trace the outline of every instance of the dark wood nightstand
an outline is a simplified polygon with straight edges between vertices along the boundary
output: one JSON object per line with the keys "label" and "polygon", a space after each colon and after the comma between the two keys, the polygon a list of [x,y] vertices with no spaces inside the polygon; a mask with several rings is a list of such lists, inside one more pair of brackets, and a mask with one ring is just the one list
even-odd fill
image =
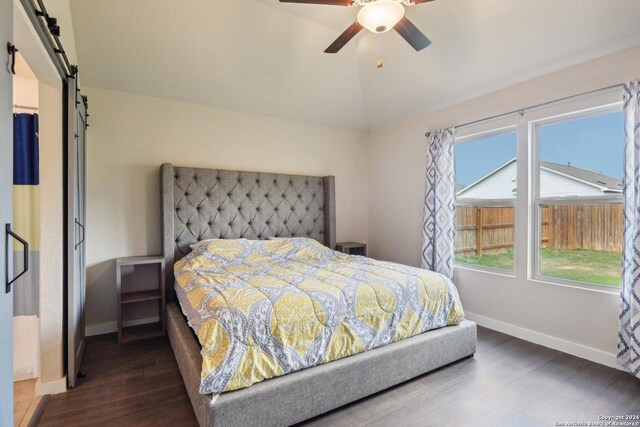
{"label": "dark wood nightstand", "polygon": [[350,255],[354,255],[367,256],[367,245],[363,243],[351,242],[340,242],[336,244],[336,251],[338,251]]}
{"label": "dark wood nightstand", "polygon": [[[165,280],[165,265],[163,256],[139,256],[137,257],[124,257],[116,259],[116,280],[118,304],[117,306],[118,312],[118,343],[133,341],[151,337],[164,335],[166,332],[166,303]],[[157,301],[159,310],[158,317],[158,321],[149,323],[127,326],[124,325],[123,314],[123,307],[127,305],[138,303],[148,302],[151,301]],[[156,265],[158,278],[157,285],[150,284],[135,282],[135,290],[131,289],[130,290],[124,289],[122,277],[122,269],[126,266],[131,266],[134,268],[143,265]]]}

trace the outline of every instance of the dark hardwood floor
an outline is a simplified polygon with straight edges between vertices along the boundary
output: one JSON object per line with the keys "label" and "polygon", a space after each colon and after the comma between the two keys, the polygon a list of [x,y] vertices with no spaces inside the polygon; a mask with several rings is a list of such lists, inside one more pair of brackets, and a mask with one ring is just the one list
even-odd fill
{"label": "dark hardwood floor", "polygon": [[86,338],[86,347],[80,371],[87,376],[78,380],[77,386],[65,393],[52,396],[41,418],[39,425],[46,426],[198,426],[167,337],[159,337],[118,345],[116,333]]}
{"label": "dark hardwood floor", "polygon": [[[304,423],[308,425],[355,426],[364,425],[387,426],[552,426],[557,422],[598,422],[598,415],[640,415],[640,381],[623,372],[483,328],[479,328],[478,350],[474,358],[464,360]],[[53,396],[44,412],[40,425],[47,426],[109,425],[118,426],[188,426],[197,425],[171,349],[166,337],[119,345],[114,334],[89,338],[81,371],[86,375],[75,388],[64,394]]]}

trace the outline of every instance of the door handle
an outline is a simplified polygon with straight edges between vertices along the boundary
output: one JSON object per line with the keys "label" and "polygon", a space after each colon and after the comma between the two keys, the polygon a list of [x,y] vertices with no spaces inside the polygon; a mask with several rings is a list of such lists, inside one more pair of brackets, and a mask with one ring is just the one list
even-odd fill
{"label": "door handle", "polygon": [[79,222],[77,218],[75,218],[75,224],[79,226],[80,227],[82,231],[82,235],[81,240],[77,243],[75,245],[75,249],[77,249],[79,245],[81,245],[85,240],[85,227]]}
{"label": "door handle", "polygon": [[[29,270],[29,257],[28,259],[29,246],[28,242],[11,230],[11,224],[6,224],[5,264],[6,284],[6,293],[11,292],[11,285],[15,282]],[[15,239],[23,245],[23,271],[16,276],[10,280],[9,277],[9,244],[10,240],[9,237],[13,237]]]}

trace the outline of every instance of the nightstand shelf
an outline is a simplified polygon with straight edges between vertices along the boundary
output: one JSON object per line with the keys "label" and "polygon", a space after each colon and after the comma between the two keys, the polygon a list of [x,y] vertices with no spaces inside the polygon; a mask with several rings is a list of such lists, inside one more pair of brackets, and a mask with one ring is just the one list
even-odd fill
{"label": "nightstand shelf", "polygon": [[367,256],[367,245],[363,243],[351,242],[337,242],[336,245],[336,250],[343,253],[350,255],[354,255]]}
{"label": "nightstand shelf", "polygon": [[[163,256],[144,256],[142,257],[125,257],[116,259],[116,281],[118,301],[118,342],[123,343],[166,334],[166,317],[165,313],[166,307],[165,276],[164,272],[165,268]],[[140,303],[154,302],[158,302],[158,311],[157,321],[137,325],[135,321],[126,323],[124,319],[123,308]],[[134,289],[128,290],[123,282],[123,267],[130,266],[135,270],[135,266],[156,265],[157,283],[154,288],[152,284],[142,283],[138,280],[134,282]]]}
{"label": "nightstand shelf", "polygon": [[156,290],[141,291],[122,293],[121,296],[121,303],[124,304],[133,303],[143,301],[161,300],[162,296],[160,290]]}

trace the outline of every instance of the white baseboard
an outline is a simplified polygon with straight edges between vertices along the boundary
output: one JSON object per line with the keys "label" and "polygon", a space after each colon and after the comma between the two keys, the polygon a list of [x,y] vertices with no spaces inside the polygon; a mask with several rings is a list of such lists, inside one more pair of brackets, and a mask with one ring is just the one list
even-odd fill
{"label": "white baseboard", "polygon": [[85,336],[92,336],[105,334],[115,332],[117,331],[117,322],[107,322],[109,323],[104,323],[93,325],[86,325],[85,330]]}
{"label": "white baseboard", "polygon": [[465,317],[481,326],[494,330],[537,344],[579,357],[585,359],[620,370],[625,369],[617,363],[616,354],[606,352],[559,338],[493,319],[472,313],[465,312]]}
{"label": "white baseboard", "polygon": [[[109,322],[105,323],[91,325],[87,325],[85,328],[85,336],[92,336],[105,334],[110,333],[117,332],[117,322]],[[150,323],[158,322],[160,320],[158,316],[146,318],[130,320],[123,323],[124,327],[135,326]]]}
{"label": "white baseboard", "polygon": [[36,395],[56,394],[63,393],[67,391],[67,384],[66,375],[58,380],[43,382],[39,379],[36,383]]}
{"label": "white baseboard", "polygon": [[14,372],[14,374],[13,381],[16,382],[33,379],[37,378],[37,375],[33,374],[35,373],[30,373],[22,374]]}

